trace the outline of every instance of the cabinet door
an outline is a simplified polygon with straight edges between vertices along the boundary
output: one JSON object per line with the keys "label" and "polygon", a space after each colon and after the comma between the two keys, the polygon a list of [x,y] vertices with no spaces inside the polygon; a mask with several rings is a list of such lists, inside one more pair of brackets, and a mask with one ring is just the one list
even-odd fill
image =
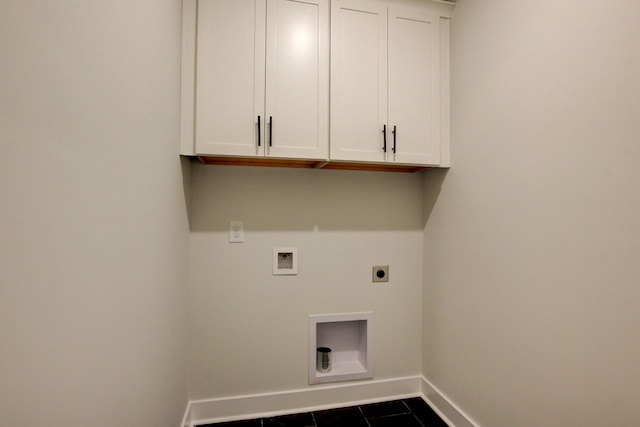
{"label": "cabinet door", "polygon": [[439,16],[419,11],[398,9],[389,7],[389,41],[388,50],[389,72],[389,98],[388,102],[389,126],[395,130],[395,152],[393,162],[426,165],[438,165],[440,161],[440,43]]}
{"label": "cabinet door", "polygon": [[386,5],[368,0],[334,0],[332,4],[331,19],[331,136],[330,159],[335,160],[343,160],[377,162],[385,161],[384,143],[382,130],[387,120],[387,24]]}
{"label": "cabinet door", "polygon": [[195,137],[197,154],[237,155],[248,156],[264,155],[264,141],[258,147],[258,115],[264,123],[265,30],[266,0],[199,0],[197,13],[196,90]]}
{"label": "cabinet door", "polygon": [[329,79],[329,0],[268,0],[267,9],[266,109],[267,135],[266,155],[271,157],[328,159]]}

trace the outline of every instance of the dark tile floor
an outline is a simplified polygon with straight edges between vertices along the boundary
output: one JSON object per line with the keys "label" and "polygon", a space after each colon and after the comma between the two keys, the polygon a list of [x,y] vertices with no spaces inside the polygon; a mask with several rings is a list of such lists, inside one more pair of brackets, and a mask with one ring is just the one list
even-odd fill
{"label": "dark tile floor", "polygon": [[310,412],[301,414],[287,415],[270,418],[263,418],[250,420],[202,425],[198,427],[333,427],[447,427],[446,423],[440,419],[436,413],[430,408],[424,400],[419,398],[414,398],[335,409]]}

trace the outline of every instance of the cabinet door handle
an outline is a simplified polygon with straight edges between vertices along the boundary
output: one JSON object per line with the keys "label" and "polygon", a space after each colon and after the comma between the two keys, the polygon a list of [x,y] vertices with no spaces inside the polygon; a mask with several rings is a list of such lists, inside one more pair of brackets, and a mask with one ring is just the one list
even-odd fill
{"label": "cabinet door handle", "polygon": [[382,129],[383,137],[383,152],[386,153],[387,149],[387,142],[386,125],[387,124],[383,125],[383,131]]}
{"label": "cabinet door handle", "polygon": [[394,125],[392,133],[393,133],[393,146],[392,151],[395,155],[396,151],[396,126]]}
{"label": "cabinet door handle", "polygon": [[272,131],[273,125],[272,120],[272,116],[270,116],[269,119],[269,145],[271,148],[273,139],[272,136]]}
{"label": "cabinet door handle", "polygon": [[257,118],[258,130],[258,147],[262,146],[261,145],[261,117],[259,114]]}

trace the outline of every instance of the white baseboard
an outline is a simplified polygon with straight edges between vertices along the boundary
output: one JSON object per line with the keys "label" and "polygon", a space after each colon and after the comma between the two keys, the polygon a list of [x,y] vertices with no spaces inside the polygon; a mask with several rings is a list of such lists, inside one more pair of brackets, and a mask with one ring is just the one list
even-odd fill
{"label": "white baseboard", "polygon": [[315,386],[308,388],[281,392],[192,401],[188,405],[183,421],[182,427],[193,427],[200,424],[231,421],[252,418],[270,417],[295,413],[301,413],[384,401],[389,400],[421,396],[421,376],[394,379],[348,383],[333,385]]}
{"label": "white baseboard", "polygon": [[421,377],[421,387],[422,397],[447,424],[451,427],[480,427],[471,418],[431,383],[423,377]]}
{"label": "white baseboard", "polygon": [[185,412],[181,427],[193,427],[204,424],[309,412],[420,396],[427,401],[443,420],[451,427],[479,427],[462,411],[427,380],[420,376],[384,380],[343,383],[334,385],[314,386],[309,388],[270,393],[190,401]]}

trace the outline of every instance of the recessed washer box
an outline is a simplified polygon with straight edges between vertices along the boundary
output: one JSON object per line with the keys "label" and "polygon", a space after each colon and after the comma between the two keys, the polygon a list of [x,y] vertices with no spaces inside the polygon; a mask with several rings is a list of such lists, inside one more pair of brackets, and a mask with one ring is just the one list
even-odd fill
{"label": "recessed washer box", "polygon": [[[318,315],[310,315],[309,320],[309,384],[315,384],[373,378],[373,312]],[[324,373],[318,371],[316,360],[318,347],[327,347],[331,349],[331,371]]]}
{"label": "recessed washer box", "polygon": [[273,249],[273,275],[297,275],[298,269],[298,252],[296,247],[277,247]]}

